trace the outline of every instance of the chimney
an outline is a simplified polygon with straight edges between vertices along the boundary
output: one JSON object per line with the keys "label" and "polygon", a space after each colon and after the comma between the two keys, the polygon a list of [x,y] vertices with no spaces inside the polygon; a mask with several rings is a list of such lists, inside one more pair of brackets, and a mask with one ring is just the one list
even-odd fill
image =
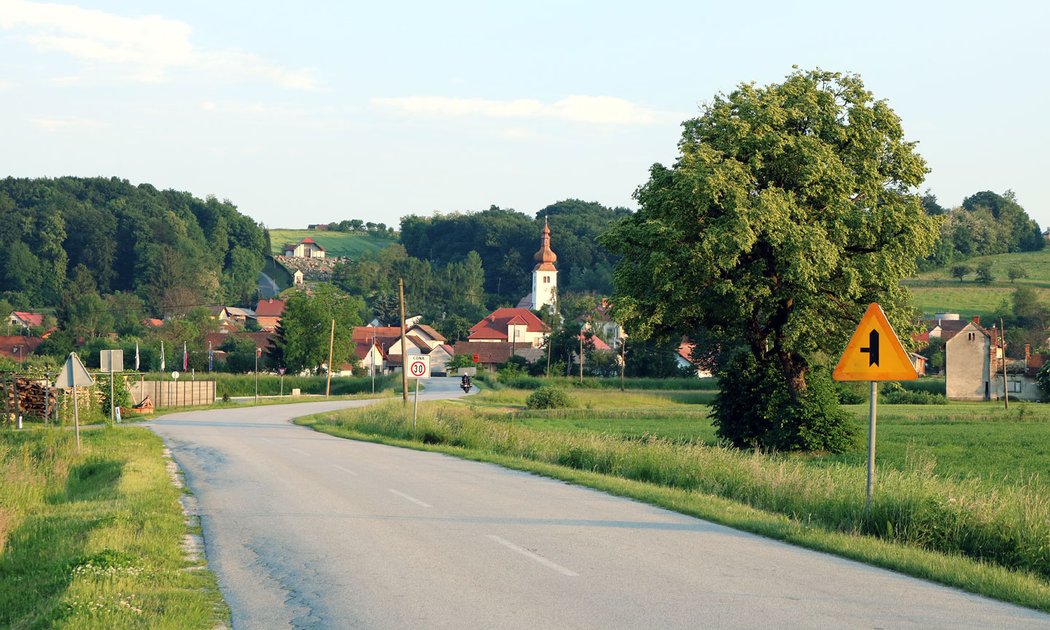
{"label": "chimney", "polygon": [[980,317],[979,315],[975,315],[972,319],[973,323],[977,325],[980,325]]}
{"label": "chimney", "polygon": [[1026,373],[1030,365],[1031,359],[1031,344],[1026,343],[1024,347],[1025,367]]}

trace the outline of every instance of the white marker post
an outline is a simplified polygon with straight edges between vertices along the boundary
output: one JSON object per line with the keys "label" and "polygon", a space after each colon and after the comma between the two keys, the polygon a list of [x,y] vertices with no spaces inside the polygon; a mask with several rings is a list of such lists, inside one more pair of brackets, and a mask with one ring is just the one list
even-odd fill
{"label": "white marker post", "polygon": [[418,406],[419,380],[423,379],[429,379],[431,375],[430,368],[430,357],[427,355],[412,355],[408,362],[408,374],[416,380],[413,415],[413,431],[417,430],[416,429]]}

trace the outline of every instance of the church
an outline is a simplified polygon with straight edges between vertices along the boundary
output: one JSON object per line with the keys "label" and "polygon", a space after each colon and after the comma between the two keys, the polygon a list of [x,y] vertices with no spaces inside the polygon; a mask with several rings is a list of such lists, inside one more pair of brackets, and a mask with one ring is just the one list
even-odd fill
{"label": "church", "polygon": [[543,357],[542,346],[551,329],[535,312],[545,306],[555,309],[557,298],[557,269],[555,265],[557,257],[551,248],[551,233],[549,224],[545,221],[539,249],[534,256],[536,264],[532,272],[532,292],[521,299],[516,308],[498,308],[472,327],[467,341],[456,342],[455,353],[477,355],[478,363],[491,366],[504,363],[513,355],[521,356],[532,362]]}

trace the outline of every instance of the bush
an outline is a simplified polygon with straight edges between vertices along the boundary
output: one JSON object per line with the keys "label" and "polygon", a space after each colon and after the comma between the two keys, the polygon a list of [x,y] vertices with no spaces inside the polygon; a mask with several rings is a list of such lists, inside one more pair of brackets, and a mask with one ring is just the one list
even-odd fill
{"label": "bush", "polygon": [[538,389],[528,396],[526,403],[527,409],[547,409],[570,408],[575,406],[574,400],[567,392],[561,389],[553,387],[546,386]]}
{"label": "bush", "polygon": [[947,400],[944,395],[921,389],[906,389],[900,383],[887,383],[879,397],[880,401],[887,404],[947,404]]}
{"label": "bush", "polygon": [[812,369],[807,378],[807,389],[796,398],[792,397],[782,372],[772,363],[760,364],[752,354],[744,352],[736,355],[720,373],[721,390],[713,402],[711,415],[719,436],[739,448],[756,448],[779,451],[819,451],[839,453],[849,450],[856,442],[857,432],[848,415],[839,406],[839,394],[827,369]]}

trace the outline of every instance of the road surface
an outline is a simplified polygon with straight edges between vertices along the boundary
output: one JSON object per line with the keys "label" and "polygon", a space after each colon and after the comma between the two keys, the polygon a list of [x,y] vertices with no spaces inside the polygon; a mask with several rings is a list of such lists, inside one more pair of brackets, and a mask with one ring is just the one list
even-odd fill
{"label": "road surface", "polygon": [[[631,501],[536,476],[441,455],[333,438],[289,423],[290,418],[363,403],[323,402],[241,409],[190,412],[161,417],[149,424],[168,442],[193,494],[203,530],[207,559],[232,610],[233,628],[744,628],[767,627],[846,628],[1049,628],[1050,616],[762,538]],[[433,379],[426,397],[453,396],[458,379]]]}

